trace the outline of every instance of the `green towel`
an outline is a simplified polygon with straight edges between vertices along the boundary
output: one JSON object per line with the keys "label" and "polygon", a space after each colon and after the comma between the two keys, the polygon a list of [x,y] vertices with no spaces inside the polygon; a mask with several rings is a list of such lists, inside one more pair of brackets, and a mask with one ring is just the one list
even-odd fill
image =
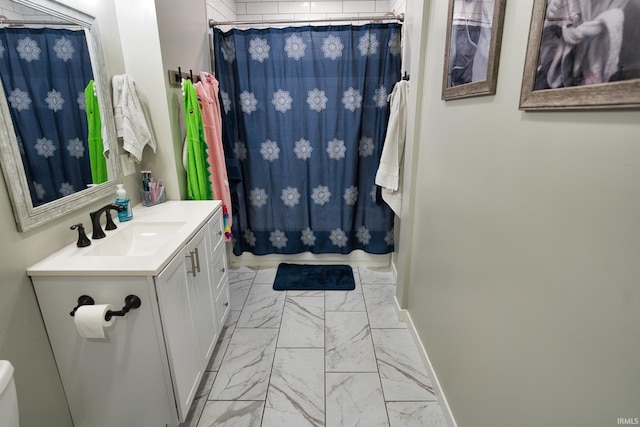
{"label": "green towel", "polygon": [[187,139],[187,177],[188,199],[193,200],[213,200],[212,187],[210,179],[207,146],[204,135],[204,130],[201,113],[195,88],[190,80],[183,80],[182,86],[185,115],[185,120]]}
{"label": "green towel", "polygon": [[108,181],[108,174],[106,160],[104,154],[101,124],[101,118],[98,100],[94,92],[94,80],[91,80],[85,89],[86,112],[88,127],[88,148],[90,160],[90,165],[93,184],[99,184]]}

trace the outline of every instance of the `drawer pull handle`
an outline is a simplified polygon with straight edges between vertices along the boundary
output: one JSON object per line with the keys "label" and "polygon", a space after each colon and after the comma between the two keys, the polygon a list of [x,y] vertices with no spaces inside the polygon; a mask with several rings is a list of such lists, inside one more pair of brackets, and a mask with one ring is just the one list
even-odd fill
{"label": "drawer pull handle", "polygon": [[225,273],[226,269],[224,267],[220,269],[220,272]]}
{"label": "drawer pull handle", "polygon": [[195,257],[192,251],[188,254],[190,255],[185,255],[186,258],[190,258],[191,270],[187,272],[194,274],[193,275],[195,278],[196,276],[196,272]]}
{"label": "drawer pull handle", "polygon": [[199,249],[197,246],[194,250],[197,264],[196,268],[198,273],[202,272],[201,271],[201,266],[199,256]]}
{"label": "drawer pull handle", "polygon": [[222,236],[223,233],[222,230],[220,230],[216,233],[218,236]]}

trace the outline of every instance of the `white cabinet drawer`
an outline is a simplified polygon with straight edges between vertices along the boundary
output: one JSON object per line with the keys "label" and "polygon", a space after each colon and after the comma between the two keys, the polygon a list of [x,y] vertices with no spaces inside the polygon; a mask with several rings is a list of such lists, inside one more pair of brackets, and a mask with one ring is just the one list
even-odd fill
{"label": "white cabinet drawer", "polygon": [[211,263],[211,274],[212,282],[215,286],[215,295],[218,295],[222,286],[225,283],[223,279],[226,280],[227,272],[226,254],[223,246],[219,246],[213,255],[213,259]]}
{"label": "white cabinet drawer", "polygon": [[225,323],[225,320],[229,312],[230,308],[230,295],[229,286],[226,286],[228,280],[226,274],[220,288],[220,292],[216,299],[215,306],[218,324],[222,328]]}
{"label": "white cabinet drawer", "polygon": [[213,257],[215,253],[219,251],[220,249],[224,250],[222,243],[224,242],[224,227],[222,213],[222,209],[219,209],[208,222],[210,249],[211,247],[210,256],[211,256],[210,261],[213,261]]}

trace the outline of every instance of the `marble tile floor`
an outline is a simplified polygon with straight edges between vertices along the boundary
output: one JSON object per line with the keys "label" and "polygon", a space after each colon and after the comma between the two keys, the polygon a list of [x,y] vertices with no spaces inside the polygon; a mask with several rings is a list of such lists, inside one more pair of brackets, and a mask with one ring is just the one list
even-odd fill
{"label": "marble tile floor", "polygon": [[222,332],[205,376],[183,427],[293,427],[316,426],[339,427],[447,427],[423,362],[405,324],[397,319],[394,307],[395,284],[392,273],[376,269],[354,268],[355,291],[273,291],[272,286],[276,272],[275,268],[242,268],[229,271],[232,311]]}

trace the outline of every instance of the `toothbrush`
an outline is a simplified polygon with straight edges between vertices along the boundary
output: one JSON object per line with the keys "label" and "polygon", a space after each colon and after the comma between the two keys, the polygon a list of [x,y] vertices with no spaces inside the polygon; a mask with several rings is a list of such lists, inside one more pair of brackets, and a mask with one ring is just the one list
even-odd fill
{"label": "toothbrush", "polygon": [[154,180],[154,178],[150,178],[150,188],[152,200],[152,203],[155,204],[157,200],[156,198],[157,190]]}
{"label": "toothbrush", "polygon": [[164,192],[164,187],[162,181],[162,179],[158,179],[157,184],[159,188],[159,191],[157,196],[158,200],[161,200]]}

